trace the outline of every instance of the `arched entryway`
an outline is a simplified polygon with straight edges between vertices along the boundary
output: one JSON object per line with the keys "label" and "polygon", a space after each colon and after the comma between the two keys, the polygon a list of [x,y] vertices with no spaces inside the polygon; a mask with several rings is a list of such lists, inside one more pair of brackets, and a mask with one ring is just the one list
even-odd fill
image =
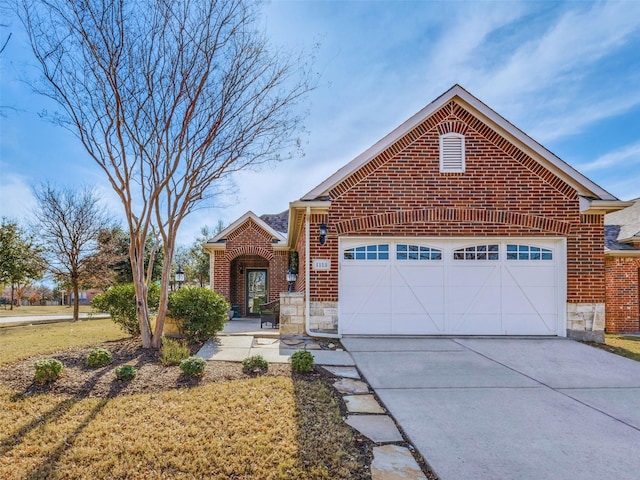
{"label": "arched entryway", "polygon": [[242,255],[233,259],[230,265],[230,303],[237,308],[242,316],[259,316],[259,305],[269,301],[269,291],[270,287],[269,282],[270,264],[268,260],[258,255]]}

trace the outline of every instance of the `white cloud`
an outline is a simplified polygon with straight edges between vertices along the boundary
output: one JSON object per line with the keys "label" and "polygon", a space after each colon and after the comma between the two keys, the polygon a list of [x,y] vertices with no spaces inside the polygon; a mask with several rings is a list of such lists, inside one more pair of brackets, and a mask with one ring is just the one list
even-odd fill
{"label": "white cloud", "polygon": [[595,122],[621,113],[637,105],[640,100],[637,96],[624,102],[617,91],[623,90],[620,85],[632,84],[633,79],[637,79],[637,72],[631,67],[625,71],[623,65],[618,68],[613,79],[608,77],[605,70],[594,73],[604,60],[614,55],[631,41],[638,39],[640,31],[640,2],[611,2],[607,3],[570,4],[572,9],[565,12],[538,38],[527,41],[516,48],[515,52],[500,66],[474,72],[474,90],[477,84],[477,94],[490,105],[530,131],[541,140],[546,141],[577,133]]}
{"label": "white cloud", "polygon": [[[640,141],[607,153],[588,163],[583,164],[578,167],[583,171],[591,171],[604,169],[608,169],[614,167],[621,168],[629,173],[630,166],[640,169]],[[639,185],[638,187],[640,190],[640,177],[632,179]]]}
{"label": "white cloud", "polygon": [[25,228],[31,211],[36,205],[36,201],[32,193],[28,178],[22,175],[5,171],[7,165],[0,165],[2,169],[2,185],[0,189],[0,217],[4,217],[18,221]]}

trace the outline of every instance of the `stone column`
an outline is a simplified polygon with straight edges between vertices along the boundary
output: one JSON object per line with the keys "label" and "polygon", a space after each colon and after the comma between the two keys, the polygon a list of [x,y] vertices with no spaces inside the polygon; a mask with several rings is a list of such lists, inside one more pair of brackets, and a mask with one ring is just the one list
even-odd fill
{"label": "stone column", "polygon": [[279,330],[280,334],[284,334],[289,335],[293,334],[298,335],[305,335],[305,298],[303,292],[284,292],[280,294],[280,323]]}

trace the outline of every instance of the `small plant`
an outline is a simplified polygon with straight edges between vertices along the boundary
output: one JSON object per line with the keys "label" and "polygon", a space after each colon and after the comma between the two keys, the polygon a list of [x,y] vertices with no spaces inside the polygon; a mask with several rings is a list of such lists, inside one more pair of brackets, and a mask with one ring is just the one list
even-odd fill
{"label": "small plant", "polygon": [[294,371],[303,372],[309,372],[313,370],[314,364],[314,356],[309,351],[305,350],[299,350],[292,354],[291,359],[291,366]]}
{"label": "small plant", "polygon": [[106,349],[102,348],[95,348],[87,355],[86,362],[89,367],[96,368],[105,366],[112,362],[112,355],[110,351]]}
{"label": "small plant", "polygon": [[137,370],[134,366],[130,365],[123,365],[115,369],[115,374],[118,380],[124,381],[128,381],[133,379],[137,374]]}
{"label": "small plant", "polygon": [[191,356],[185,359],[180,362],[180,368],[185,375],[190,376],[197,376],[201,375],[204,371],[206,365],[206,361],[199,357],[195,356]]}
{"label": "small plant", "polygon": [[260,355],[254,355],[243,360],[243,371],[249,374],[253,373],[258,374],[265,373],[268,369],[268,362]]}
{"label": "small plant", "polygon": [[35,366],[35,380],[41,383],[45,383],[54,381],[57,379],[64,368],[64,365],[59,360],[55,359],[44,359],[36,362],[34,366]]}
{"label": "small plant", "polygon": [[164,366],[175,365],[179,364],[191,354],[188,346],[179,341],[167,337],[163,337],[160,352],[160,361]]}

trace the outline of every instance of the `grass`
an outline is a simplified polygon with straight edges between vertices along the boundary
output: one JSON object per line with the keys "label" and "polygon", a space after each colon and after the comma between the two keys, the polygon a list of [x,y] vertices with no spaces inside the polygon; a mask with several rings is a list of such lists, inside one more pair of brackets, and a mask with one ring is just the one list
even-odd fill
{"label": "grass", "polygon": [[96,343],[126,338],[130,337],[109,319],[100,319],[96,320],[81,320],[77,322],[67,322],[48,324],[37,324],[24,326],[6,327],[0,328],[0,364],[10,363],[36,355],[52,353],[74,347],[91,345]]}
{"label": "grass", "polygon": [[[69,306],[26,306],[14,307],[12,311],[8,305],[5,309],[3,305],[0,309],[0,317],[36,315],[62,315],[66,314],[71,315],[73,312],[73,308]],[[81,313],[89,313],[93,312],[92,307],[87,305],[83,305],[78,308]]]}
{"label": "grass", "polygon": [[605,344],[595,345],[612,353],[629,358],[636,361],[640,361],[640,337],[636,337],[621,335],[606,334],[605,337]]}
{"label": "grass", "polygon": [[278,376],[254,378],[209,384],[191,389],[170,390],[152,394],[123,395],[108,399],[98,398],[75,399],[43,394],[23,396],[0,386],[0,478],[59,479],[102,478],[119,479],[131,478],[290,479],[337,479],[364,478],[363,462],[356,448],[352,431],[343,423],[335,396],[323,381]]}
{"label": "grass", "polygon": [[[107,398],[47,393],[26,394],[0,384],[0,478],[31,479],[146,479],[157,478],[265,480],[322,479],[369,479],[369,450],[343,421],[338,395],[326,381],[317,377],[282,374],[203,383],[192,388],[180,388],[129,394],[122,393],[125,384],[115,379],[112,366],[92,372],[91,382],[109,381],[114,395]],[[84,322],[0,328],[0,364],[76,345],[88,345],[126,336],[109,320],[93,320]],[[216,369],[216,362],[208,364],[207,368]]]}

